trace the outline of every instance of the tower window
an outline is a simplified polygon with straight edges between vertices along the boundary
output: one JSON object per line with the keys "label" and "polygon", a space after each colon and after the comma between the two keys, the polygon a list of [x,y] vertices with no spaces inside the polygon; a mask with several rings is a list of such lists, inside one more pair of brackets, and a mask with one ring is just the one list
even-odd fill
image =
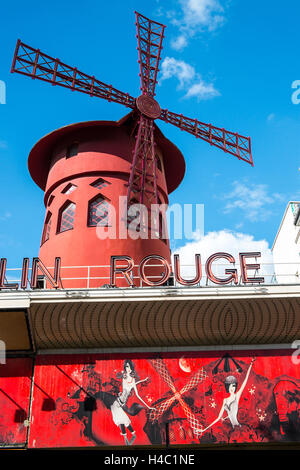
{"label": "tower window", "polygon": [[71,184],[73,183],[69,183],[69,185],[68,183],[66,187],[65,185],[65,187],[61,192],[64,194],[69,194],[74,191],[77,187],[78,186]]}
{"label": "tower window", "polygon": [[[134,205],[139,204],[139,202],[136,198],[132,198],[129,203],[128,207],[127,218],[127,225],[128,225],[140,215],[139,208],[137,207],[133,209],[136,209],[131,212],[130,209],[130,207]],[[132,213],[129,213],[130,212]]]}
{"label": "tower window", "polygon": [[89,202],[88,213],[88,226],[106,226],[108,225],[109,215],[109,202],[106,200],[100,195],[98,197]]}
{"label": "tower window", "polygon": [[102,178],[100,178],[98,179],[92,183],[91,182],[91,186],[92,186],[98,189],[101,189],[105,187],[109,184],[110,184],[110,183],[106,181]]}
{"label": "tower window", "polygon": [[51,212],[48,212],[46,216],[45,222],[44,225],[42,237],[42,241],[41,244],[45,243],[49,238],[51,226]]}
{"label": "tower window", "polygon": [[67,147],[66,154],[66,158],[69,158],[74,156],[78,154],[78,142],[73,142],[72,144]]}
{"label": "tower window", "polygon": [[48,200],[47,206],[49,207],[53,201],[55,197],[54,195],[50,195],[49,199]]}
{"label": "tower window", "polygon": [[67,201],[61,209],[60,208],[58,222],[58,227],[57,231],[58,233],[73,229],[74,225],[74,221],[75,211],[76,206],[74,202]]}
{"label": "tower window", "polygon": [[164,219],[161,213],[159,213],[159,238],[165,243],[167,243],[165,229]]}

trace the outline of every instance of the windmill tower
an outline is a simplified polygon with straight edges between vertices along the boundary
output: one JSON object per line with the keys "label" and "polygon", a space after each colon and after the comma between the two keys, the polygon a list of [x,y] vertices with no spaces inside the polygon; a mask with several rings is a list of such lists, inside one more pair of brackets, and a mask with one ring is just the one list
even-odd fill
{"label": "windmill tower", "polygon": [[[38,141],[30,153],[28,163],[30,173],[33,179],[45,193],[44,199],[46,212],[39,257],[47,267],[53,266],[55,257],[61,257],[63,287],[98,287],[109,282],[109,268],[111,256],[130,256],[137,266],[145,257],[154,254],[162,257],[170,263],[170,252],[164,212],[157,213],[155,228],[149,226],[146,221],[154,205],[168,204],[168,194],[177,188],[184,176],[185,166],[183,155],[161,132],[155,123],[156,118],[167,122],[252,165],[250,138],[160,108],[154,97],[165,26],[136,13],[136,20],[141,86],[141,94],[137,99],[78,70],[25,44],[18,40],[12,66],[12,71],[73,90],[122,104],[131,109],[130,113],[118,122],[97,121],[78,123],[54,131]],[[162,266],[157,265],[148,271],[153,283],[161,276]],[[130,225],[133,221],[137,231],[145,235],[135,239],[130,236]],[[111,226],[115,229],[115,236],[105,237]],[[116,285],[129,285],[123,278],[117,281]],[[137,204],[146,209],[131,213]],[[132,270],[133,279],[137,278],[137,267]],[[120,206],[120,196],[126,202],[125,206]],[[121,229],[120,224],[125,226],[126,237]]]}

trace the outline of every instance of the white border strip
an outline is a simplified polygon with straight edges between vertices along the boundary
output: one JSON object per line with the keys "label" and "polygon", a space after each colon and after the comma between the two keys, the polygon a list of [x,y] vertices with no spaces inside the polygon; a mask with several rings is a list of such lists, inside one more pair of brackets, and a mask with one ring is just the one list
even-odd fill
{"label": "white border strip", "polygon": [[161,301],[198,299],[202,300],[211,299],[244,298],[248,299],[255,298],[277,298],[300,297],[300,284],[243,286],[211,287],[156,287],[134,288],[98,289],[88,289],[48,290],[17,292],[12,292],[2,291],[0,294],[0,309],[6,308],[13,302],[20,301],[27,305],[29,300],[30,304],[43,303],[82,302],[100,302],[148,301],[159,300]]}

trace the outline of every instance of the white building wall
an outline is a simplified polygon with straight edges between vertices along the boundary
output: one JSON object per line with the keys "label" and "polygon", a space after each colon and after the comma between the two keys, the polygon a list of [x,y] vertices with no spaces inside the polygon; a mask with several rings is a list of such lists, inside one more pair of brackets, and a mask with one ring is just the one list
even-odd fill
{"label": "white building wall", "polygon": [[[300,226],[295,225],[295,218],[297,214],[299,215],[300,202],[293,201],[288,204],[272,248],[276,279],[278,283],[300,283]],[[297,222],[300,223],[300,215]]]}

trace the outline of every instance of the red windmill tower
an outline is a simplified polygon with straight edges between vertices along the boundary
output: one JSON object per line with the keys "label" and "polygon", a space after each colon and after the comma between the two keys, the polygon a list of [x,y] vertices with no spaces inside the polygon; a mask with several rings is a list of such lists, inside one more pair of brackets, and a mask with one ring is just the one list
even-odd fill
{"label": "red windmill tower", "polygon": [[[136,13],[137,33],[142,94],[136,99],[62,62],[27,45],[18,40],[11,71],[74,90],[125,105],[133,111],[118,122],[98,121],[78,123],[56,130],[41,139],[31,150],[28,163],[31,176],[45,193],[46,214],[39,257],[46,266],[53,266],[55,257],[60,257],[65,268],[62,275],[64,287],[97,287],[108,282],[108,268],[111,255],[129,255],[137,265],[144,258],[152,254],[160,255],[170,262],[170,251],[167,236],[163,238],[164,215],[159,215],[156,236],[148,236],[134,239],[120,235],[120,224],[126,219],[126,229],[131,220],[130,215],[120,213],[119,197],[123,196],[127,203],[126,209],[137,203],[143,204],[148,212],[152,204],[168,204],[168,196],[180,183],[184,175],[185,165],[181,152],[165,138],[154,122],[156,118],[165,121],[252,165],[250,138],[161,108],[154,98],[165,26]],[[140,210],[134,217],[137,229],[144,232],[144,214]],[[115,225],[116,238],[104,238],[109,225]],[[115,207],[115,219],[110,214],[110,207]],[[159,274],[152,270],[151,275],[161,274],[161,267],[157,267]]]}

